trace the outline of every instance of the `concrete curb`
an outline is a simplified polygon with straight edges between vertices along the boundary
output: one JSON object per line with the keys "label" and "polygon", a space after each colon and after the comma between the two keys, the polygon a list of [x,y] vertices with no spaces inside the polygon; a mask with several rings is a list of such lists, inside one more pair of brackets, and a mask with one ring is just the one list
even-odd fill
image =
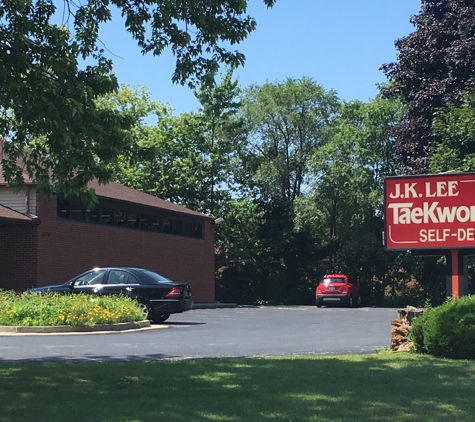
{"label": "concrete curb", "polygon": [[[66,325],[56,326],[0,326],[0,335],[6,335],[21,334],[25,335],[32,334],[58,334],[93,333],[118,332],[130,330],[136,330],[148,328],[166,328],[166,326],[159,326],[153,327],[150,321],[145,320],[143,321],[126,323],[106,324],[100,324],[93,326],[70,326]],[[223,303],[216,302],[212,303],[202,303],[194,304],[193,309],[208,309],[231,308],[235,308],[239,305],[231,303]]]}
{"label": "concrete curb", "polygon": [[65,325],[59,326],[0,326],[0,333],[21,334],[29,334],[38,333],[42,334],[49,333],[85,333],[109,331],[122,331],[139,329],[143,328],[147,328],[151,326],[150,321],[146,320],[145,321],[110,324],[101,324],[93,326],[69,326]]}

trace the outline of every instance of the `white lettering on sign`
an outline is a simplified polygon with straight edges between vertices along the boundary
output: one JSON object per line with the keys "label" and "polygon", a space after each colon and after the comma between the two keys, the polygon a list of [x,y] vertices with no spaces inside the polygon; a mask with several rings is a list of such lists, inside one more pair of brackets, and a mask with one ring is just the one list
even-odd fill
{"label": "white lettering on sign", "polygon": [[421,230],[420,231],[420,242],[438,242],[445,241],[451,234],[450,229],[423,229]]}
{"label": "white lettering on sign", "polygon": [[475,229],[473,228],[464,229],[460,227],[457,231],[457,240],[460,241],[475,241]]}
{"label": "white lettering on sign", "polygon": [[427,197],[425,198],[448,197],[455,197],[459,195],[458,181],[453,180],[449,181],[425,182],[425,187],[419,187],[417,182],[400,184],[402,183],[395,183],[394,187],[394,191],[389,193],[389,198],[393,199],[416,198],[420,198]]}
{"label": "white lettering on sign", "polygon": [[475,222],[475,205],[467,206],[450,206],[438,207],[439,202],[423,202],[421,207],[416,207],[412,208],[413,203],[392,203],[388,205],[388,208],[393,209],[393,224],[410,224],[443,223],[452,223],[455,221],[462,223],[471,222]]}
{"label": "white lettering on sign", "polygon": [[459,241],[475,241],[475,228],[459,228],[453,232],[448,227],[443,229],[421,229],[419,233],[419,241],[423,243],[430,242],[444,242],[450,238],[455,238]]}
{"label": "white lettering on sign", "polygon": [[447,197],[458,196],[459,193],[458,188],[458,182],[454,181],[440,181],[435,183],[435,188],[432,192],[433,187],[431,186],[431,182],[425,182],[426,188],[426,197]]}

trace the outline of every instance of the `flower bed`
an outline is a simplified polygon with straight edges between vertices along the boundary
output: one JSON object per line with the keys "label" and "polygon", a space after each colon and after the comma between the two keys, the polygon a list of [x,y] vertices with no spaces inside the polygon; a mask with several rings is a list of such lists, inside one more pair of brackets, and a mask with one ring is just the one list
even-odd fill
{"label": "flower bed", "polygon": [[110,324],[134,322],[143,320],[143,313],[137,306],[136,301],[125,296],[93,296],[85,294],[62,294],[52,293],[40,294],[18,293],[11,291],[0,291],[0,325],[7,326],[77,326],[92,327],[99,324]]}

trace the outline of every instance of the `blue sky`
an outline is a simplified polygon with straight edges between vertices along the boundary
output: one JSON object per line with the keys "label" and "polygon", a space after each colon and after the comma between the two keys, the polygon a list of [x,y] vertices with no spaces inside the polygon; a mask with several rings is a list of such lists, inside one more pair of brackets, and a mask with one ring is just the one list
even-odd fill
{"label": "blue sky", "polygon": [[[409,20],[411,16],[419,13],[421,0],[366,0],[362,1],[348,0],[278,0],[273,9],[267,9],[261,0],[249,0],[248,13],[257,20],[257,29],[242,43],[235,47],[246,55],[246,65],[235,73],[243,87],[253,84],[282,81],[289,77],[310,77],[327,89],[335,89],[340,98],[348,101],[356,99],[366,101],[374,97],[377,93],[376,84],[387,80],[379,68],[383,64],[397,59],[394,41],[415,31]],[[159,57],[143,56],[118,20],[106,26],[100,36],[114,63],[115,71],[120,83],[148,87],[152,99],[168,104],[178,113],[197,110],[198,104],[189,88],[172,84],[171,78],[174,68],[174,58],[168,51]]]}

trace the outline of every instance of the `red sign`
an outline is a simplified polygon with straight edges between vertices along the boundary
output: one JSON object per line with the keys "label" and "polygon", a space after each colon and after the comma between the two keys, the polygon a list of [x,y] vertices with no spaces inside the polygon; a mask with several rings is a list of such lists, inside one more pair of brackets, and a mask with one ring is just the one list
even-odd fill
{"label": "red sign", "polygon": [[385,248],[390,249],[431,249],[435,248],[448,249],[475,248],[475,173],[446,173],[435,175],[391,177],[385,179]]}

